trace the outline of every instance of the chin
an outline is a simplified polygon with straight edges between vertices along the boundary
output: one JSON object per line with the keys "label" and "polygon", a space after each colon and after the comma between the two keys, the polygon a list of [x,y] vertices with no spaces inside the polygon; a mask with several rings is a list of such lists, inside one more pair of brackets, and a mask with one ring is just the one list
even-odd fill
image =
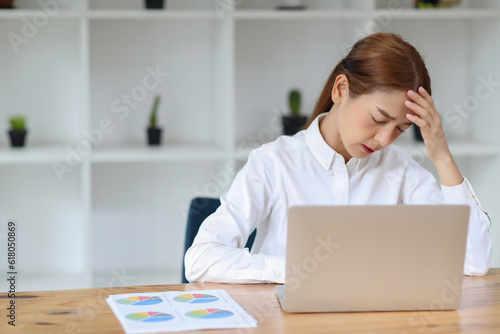
{"label": "chin", "polygon": [[352,150],[348,150],[347,153],[352,157],[360,159],[366,158],[368,155],[366,153],[362,152],[352,152]]}
{"label": "chin", "polygon": [[368,154],[353,154],[355,155],[350,155],[353,157],[359,159],[363,159],[368,157],[370,155]]}

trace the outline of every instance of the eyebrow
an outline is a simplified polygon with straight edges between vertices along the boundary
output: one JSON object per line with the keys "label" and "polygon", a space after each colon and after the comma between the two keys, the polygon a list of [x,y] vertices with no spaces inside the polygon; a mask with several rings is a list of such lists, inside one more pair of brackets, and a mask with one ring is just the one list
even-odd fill
{"label": "eyebrow", "polygon": [[[381,108],[377,106],[375,106],[377,109],[383,116],[392,120],[396,120],[397,119],[389,115],[386,111]],[[407,125],[411,125],[414,123],[409,122],[407,123],[403,123],[403,124]]]}

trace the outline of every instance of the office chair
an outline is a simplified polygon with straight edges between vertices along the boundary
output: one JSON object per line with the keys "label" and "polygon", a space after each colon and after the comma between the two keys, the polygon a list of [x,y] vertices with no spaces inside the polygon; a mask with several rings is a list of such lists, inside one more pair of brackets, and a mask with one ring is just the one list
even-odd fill
{"label": "office chair", "polygon": [[[202,222],[220,206],[220,200],[216,198],[198,197],[192,200],[190,206],[187,219],[187,224],[184,251],[184,255],[192,244]],[[253,245],[256,233],[256,228],[249,237],[245,246],[247,248],[251,249]],[[184,259],[183,257],[182,276],[182,283],[188,283],[188,282],[185,276],[185,270]]]}

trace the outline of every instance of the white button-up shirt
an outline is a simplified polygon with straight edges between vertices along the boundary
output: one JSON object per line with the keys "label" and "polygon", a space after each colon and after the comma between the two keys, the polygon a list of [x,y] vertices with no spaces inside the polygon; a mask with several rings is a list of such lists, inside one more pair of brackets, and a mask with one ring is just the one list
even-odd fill
{"label": "white button-up shirt", "polygon": [[[221,197],[221,206],[203,222],[193,243],[185,255],[186,276],[189,281],[238,283],[271,282],[283,283],[285,278],[285,268],[287,213],[288,208],[295,205],[385,205],[408,204],[467,204],[471,207],[464,271],[465,275],[485,275],[493,261],[490,232],[491,222],[488,215],[480,208],[479,201],[466,178],[462,184],[452,187],[441,186],[440,190],[433,176],[416,162],[402,149],[393,145],[376,152],[363,159],[351,158],[346,165],[344,158],[325,142],[319,130],[319,120],[324,114],[317,117],[308,129],[300,132],[293,137],[283,136],[252,151],[246,164],[236,176],[228,192]],[[248,237],[256,227],[257,235],[251,252],[244,247]]]}

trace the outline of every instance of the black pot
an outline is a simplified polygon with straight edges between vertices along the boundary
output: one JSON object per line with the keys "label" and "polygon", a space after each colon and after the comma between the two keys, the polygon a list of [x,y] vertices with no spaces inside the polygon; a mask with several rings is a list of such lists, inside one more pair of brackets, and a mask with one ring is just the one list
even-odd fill
{"label": "black pot", "polygon": [[420,128],[415,124],[413,124],[414,137],[417,142],[424,142],[421,132]]}
{"label": "black pot", "polygon": [[414,7],[417,8],[419,3],[426,5],[432,5],[434,7],[438,7],[439,5],[440,0],[415,0],[415,2]]}
{"label": "black pot", "polygon": [[164,0],[145,0],[146,4],[146,8],[149,9],[163,9],[164,7]]}
{"label": "black pot", "polygon": [[27,131],[25,130],[9,130],[9,135],[12,147],[23,147],[25,144],[25,140],[27,133]]}
{"label": "black pot", "polygon": [[149,128],[147,129],[148,137],[148,144],[151,146],[157,146],[161,144],[161,139],[162,129],[160,128]]}
{"label": "black pot", "polygon": [[286,6],[282,5],[284,6],[278,6],[277,9],[282,10],[301,10],[305,9],[305,6]]}
{"label": "black pot", "polygon": [[300,131],[303,128],[307,121],[307,117],[305,116],[289,116],[284,115],[282,116],[283,134],[286,135],[293,135]]}

